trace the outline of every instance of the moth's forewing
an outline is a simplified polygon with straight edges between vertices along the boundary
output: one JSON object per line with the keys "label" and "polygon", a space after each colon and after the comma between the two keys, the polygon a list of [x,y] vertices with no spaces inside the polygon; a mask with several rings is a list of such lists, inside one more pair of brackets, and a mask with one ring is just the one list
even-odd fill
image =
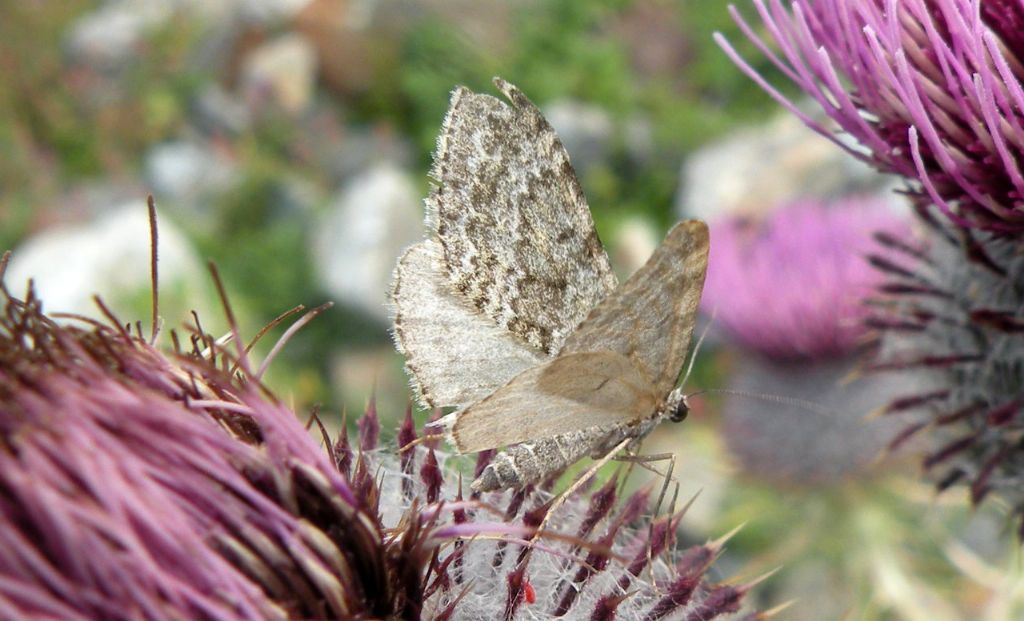
{"label": "moth's forewing", "polygon": [[398,350],[405,355],[407,368],[420,403],[428,407],[469,404],[483,398],[524,370],[546,359],[538,350],[522,343],[506,330],[500,328],[454,293],[439,273],[437,267],[439,249],[436,241],[428,240],[412,246],[400,259],[396,268],[391,293],[395,343]]}
{"label": "moth's forewing", "polygon": [[559,355],[583,351],[606,350],[626,355],[651,380],[657,394],[663,397],[675,386],[690,343],[707,268],[709,237],[706,223],[691,220],[679,223],[672,229],[644,266],[594,308],[577,330],[568,337]]}
{"label": "moth's forewing", "polygon": [[459,87],[453,93],[430,173],[437,184],[427,201],[427,225],[433,227],[443,249],[444,275],[460,294],[498,325],[548,354],[557,353],[566,337],[617,283],[606,254],[594,228],[589,209],[563,145],[538,109],[516,88],[502,80],[494,81],[512,104]]}
{"label": "moth's forewing", "polygon": [[624,356],[613,352],[599,351],[565,355],[523,371],[510,382],[483,400],[442,420],[456,449],[461,452],[473,452],[552,436],[589,427],[595,427],[636,420],[653,412],[658,398],[649,380]]}

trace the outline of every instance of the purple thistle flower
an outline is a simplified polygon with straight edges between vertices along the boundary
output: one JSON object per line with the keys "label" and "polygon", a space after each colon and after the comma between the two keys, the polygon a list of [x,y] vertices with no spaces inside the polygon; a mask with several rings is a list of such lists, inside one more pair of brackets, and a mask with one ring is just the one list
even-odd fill
{"label": "purple thistle flower", "polygon": [[705,313],[715,313],[716,320],[741,344],[767,357],[779,360],[803,360],[848,354],[861,342],[865,334],[863,301],[881,283],[883,277],[864,258],[875,246],[870,234],[879,230],[896,237],[906,237],[908,227],[882,203],[864,198],[851,198],[827,206],[810,199],[799,200],[775,210],[763,223],[735,216],[711,224],[712,243],[702,304]]}
{"label": "purple thistle flower", "polygon": [[[0,600],[7,611],[19,618],[113,619],[162,618],[227,619],[350,618],[358,616],[417,616],[422,606],[419,578],[432,550],[427,537],[414,537],[405,555],[389,554],[391,544],[368,499],[359,495],[292,412],[266,395],[250,377],[227,374],[220,366],[234,364],[221,352],[212,360],[195,353],[167,356],[130,332],[97,325],[89,330],[59,326],[43,315],[31,294],[25,302],[5,296],[0,325],[0,539]],[[203,337],[196,344],[204,349],[213,342]]]}
{"label": "purple thistle flower", "polygon": [[[879,200],[851,198],[829,205],[805,198],[773,211],[764,223],[733,217],[712,224],[712,246],[703,302],[705,312],[716,312],[716,320],[742,347],[734,362],[728,388],[739,394],[729,395],[723,407],[724,437],[731,453],[745,471],[763,480],[801,485],[822,485],[862,473],[900,429],[899,420],[865,420],[865,415],[883,405],[896,388],[890,381],[876,377],[846,381],[858,366],[858,348],[866,339],[865,319],[870,309],[863,304],[885,277],[868,262],[867,254],[878,247],[871,234],[879,230],[886,238],[902,239],[908,235],[907,226]],[[803,399],[805,404],[784,401],[768,405],[751,399],[748,394]]]}
{"label": "purple thistle flower", "polygon": [[[776,57],[734,11],[734,16],[750,36],[798,86],[815,98],[833,120],[867,149],[867,157],[880,168],[916,182],[912,195],[931,244],[925,251],[888,237],[881,240],[900,256],[873,257],[873,265],[887,276],[879,291],[887,296],[866,323],[884,332],[883,346],[872,367],[899,379],[920,371],[931,378],[921,387],[909,389],[886,408],[891,414],[918,412],[921,416],[891,441],[894,447],[928,431],[939,444],[923,461],[941,489],[967,483],[975,504],[994,492],[1007,501],[1024,534],[1024,460],[1018,438],[1022,432],[1020,368],[1024,367],[1024,327],[1019,234],[1024,230],[1020,160],[1024,104],[1024,4],[999,0],[906,0],[829,2],[824,0],[796,0],[788,12],[778,0],[754,0],[762,20],[782,52]],[[810,122],[743,62],[719,35],[718,41],[741,67],[795,113]],[[936,205],[956,227],[931,217],[929,205]]]}
{"label": "purple thistle flower", "polygon": [[[676,550],[673,535],[681,514],[658,518],[649,529],[642,513],[647,504],[649,490],[639,491],[620,503],[614,478],[594,492],[578,491],[554,509],[555,498],[545,485],[478,495],[464,502],[455,476],[445,480],[443,496],[454,499],[431,505],[454,516],[436,529],[435,537],[459,537],[456,545],[440,554],[428,573],[430,595],[424,603],[425,615],[454,619],[686,619],[696,611],[711,620],[738,610],[741,598],[753,585],[732,586],[740,596],[736,601],[720,601],[711,595],[726,585],[712,585],[705,574],[724,546],[725,539],[695,546],[682,551]],[[385,452],[373,453],[383,474],[385,490],[401,489]],[[427,468],[433,453],[417,446],[416,462]],[[690,587],[684,592],[673,584],[686,576]],[[414,498],[422,498],[425,483],[417,482]],[[450,459],[439,457],[442,470],[450,472]],[[544,532],[538,537],[533,537],[545,519]],[[691,560],[700,557],[706,561],[698,566]]]}
{"label": "purple thistle flower", "polygon": [[[205,334],[193,338],[193,351],[165,354],[116,322],[79,328],[58,325],[43,314],[36,299],[16,300],[3,291],[0,339],[0,617],[73,619],[449,619],[594,618],[717,618],[734,611],[751,585],[715,585],[705,575],[725,541],[714,541],[678,553],[671,538],[680,515],[661,517],[652,529],[645,526],[646,491],[620,504],[614,481],[592,492],[580,489],[558,506],[550,489],[554,480],[523,490],[462,498],[461,477],[451,469],[452,460],[425,442],[398,453],[380,448],[380,426],[373,403],[360,421],[355,447],[344,431],[331,443],[322,428],[313,434],[248,373],[246,360],[236,360]],[[406,445],[417,438],[409,417],[398,432]],[[684,575],[689,580],[686,592],[673,586]]]}
{"label": "purple thistle flower", "polygon": [[936,379],[930,390],[905,391],[887,406],[888,414],[919,413],[894,441],[895,446],[926,431],[935,438],[935,449],[924,458],[924,466],[934,477],[941,490],[956,484],[968,484],[973,502],[978,503],[994,492],[1005,500],[1024,534],[1024,451],[1019,441],[1024,429],[1021,370],[1024,366],[1024,294],[1019,287],[1024,278],[1024,266],[1018,242],[987,233],[972,234],[936,228],[931,231],[932,243],[926,254],[904,252],[887,271],[889,290],[901,292],[878,306],[876,321],[887,328],[873,368],[898,377],[914,371],[926,373]]}
{"label": "purple thistle flower", "polygon": [[[1024,181],[1019,154],[1024,144],[1024,35],[1024,5],[1002,0],[795,0],[788,11],[780,0],[754,0],[759,16],[780,51],[776,55],[732,7],[733,16],[745,32],[793,83],[818,102],[829,117],[858,141],[865,152],[857,154],[883,171],[898,174],[915,183],[912,195],[921,214],[932,204],[960,226],[1005,232],[1024,232]],[[773,88],[745,62],[720,34],[715,39],[742,69],[809,126],[850,150]]]}

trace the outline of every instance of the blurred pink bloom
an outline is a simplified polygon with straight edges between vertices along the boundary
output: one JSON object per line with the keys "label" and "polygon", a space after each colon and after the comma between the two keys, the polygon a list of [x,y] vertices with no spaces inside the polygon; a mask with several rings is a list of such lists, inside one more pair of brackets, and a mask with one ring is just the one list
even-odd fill
{"label": "blurred pink bloom", "polygon": [[734,216],[712,223],[709,264],[702,305],[705,314],[715,313],[717,322],[744,345],[768,357],[783,360],[811,359],[846,354],[854,349],[866,333],[863,320],[868,314],[862,303],[884,277],[867,262],[866,255],[877,248],[871,234],[880,231],[902,238],[909,234],[908,227],[881,202],[860,197],[826,205],[811,199],[800,200],[775,210],[763,223]]}

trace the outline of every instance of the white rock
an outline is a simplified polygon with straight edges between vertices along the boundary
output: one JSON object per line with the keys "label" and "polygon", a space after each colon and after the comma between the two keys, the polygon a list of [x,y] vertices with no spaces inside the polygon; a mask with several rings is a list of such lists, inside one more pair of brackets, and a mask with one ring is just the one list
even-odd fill
{"label": "white rock", "polygon": [[309,4],[311,0],[235,0],[239,6],[241,16],[249,22],[270,23],[289,19],[298,13]]}
{"label": "white rock", "polygon": [[616,227],[612,235],[610,252],[613,265],[623,280],[640,268],[652,254],[660,242],[660,234],[653,223],[645,217],[639,216],[630,216]]}
{"label": "white rock", "polygon": [[796,118],[788,114],[776,118],[765,125],[743,128],[698,151],[682,165],[681,186],[676,198],[676,212],[681,217],[695,217],[707,220],[729,213],[753,214],[769,210],[788,200],[810,196],[833,198],[853,194],[879,193],[891,198],[894,209],[905,209],[903,198],[892,193],[898,182],[894,177],[883,175],[847,153],[830,141],[807,128]]}
{"label": "white rock", "polygon": [[197,18],[209,23],[228,22],[236,14],[251,18],[287,17],[298,11],[309,0],[110,0],[98,8],[84,15],[72,24],[66,38],[68,52],[78,60],[100,70],[115,70],[133,59],[135,50],[144,44],[147,37],[176,18]]}
{"label": "white rock", "polygon": [[167,21],[173,12],[173,3],[150,0],[137,0],[133,1],[110,2],[78,19],[70,28],[67,38],[68,51],[75,59],[100,69],[114,69],[130,59],[132,53],[147,34]]}
{"label": "white rock", "polygon": [[307,109],[311,99],[317,71],[317,60],[315,48],[304,36],[294,33],[288,33],[271,40],[255,49],[245,58],[242,68],[241,90],[245,99],[258,107],[265,102],[272,102],[288,114],[298,114]]}
{"label": "white rock", "polygon": [[384,163],[378,165],[350,182],[333,202],[314,239],[314,265],[321,285],[340,301],[385,321],[387,314],[384,306],[393,268],[401,250],[423,237],[423,218],[420,193],[409,174],[393,165]]}
{"label": "white rock", "polygon": [[655,153],[654,127],[649,118],[641,115],[634,115],[626,120],[623,129],[623,144],[626,154],[634,161],[641,164],[648,162]]}
{"label": "white rock", "polygon": [[238,134],[248,129],[251,123],[251,115],[244,102],[215,82],[205,85],[193,103],[197,122],[206,130],[212,132],[226,132],[232,134]]}
{"label": "white rock", "polygon": [[568,99],[562,99],[543,106],[544,115],[555,130],[564,145],[577,172],[582,175],[589,168],[606,160],[614,132],[614,124],[608,112],[601,107]]}
{"label": "white rock", "polygon": [[[15,295],[22,295],[29,279],[33,279],[36,293],[47,312],[65,312],[97,317],[102,316],[92,296],[98,295],[125,321],[143,319],[126,301],[144,299],[150,289],[150,237],[148,215],[144,200],[137,200],[122,205],[85,224],[54,227],[31,237],[13,252],[5,282]],[[166,218],[159,218],[159,271],[161,291],[182,299],[206,317],[216,314],[212,308],[204,308],[203,301],[210,298],[206,293],[209,279],[198,257],[183,233]],[[162,313],[170,326],[177,325],[185,316],[171,314],[171,309],[161,305]]]}
{"label": "white rock", "polygon": [[237,177],[237,172],[233,163],[215,153],[211,146],[183,140],[155,145],[147,155],[145,164],[146,176],[157,196],[178,201],[195,199],[207,193],[227,190]]}

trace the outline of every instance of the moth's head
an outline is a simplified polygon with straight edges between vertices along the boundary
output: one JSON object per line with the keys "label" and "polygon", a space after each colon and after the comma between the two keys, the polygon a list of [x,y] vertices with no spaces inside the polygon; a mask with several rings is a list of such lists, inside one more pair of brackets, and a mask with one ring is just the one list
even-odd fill
{"label": "moth's head", "polygon": [[671,392],[666,400],[664,411],[670,421],[675,422],[681,422],[686,419],[689,413],[690,409],[686,396],[682,393],[681,389],[677,388]]}

